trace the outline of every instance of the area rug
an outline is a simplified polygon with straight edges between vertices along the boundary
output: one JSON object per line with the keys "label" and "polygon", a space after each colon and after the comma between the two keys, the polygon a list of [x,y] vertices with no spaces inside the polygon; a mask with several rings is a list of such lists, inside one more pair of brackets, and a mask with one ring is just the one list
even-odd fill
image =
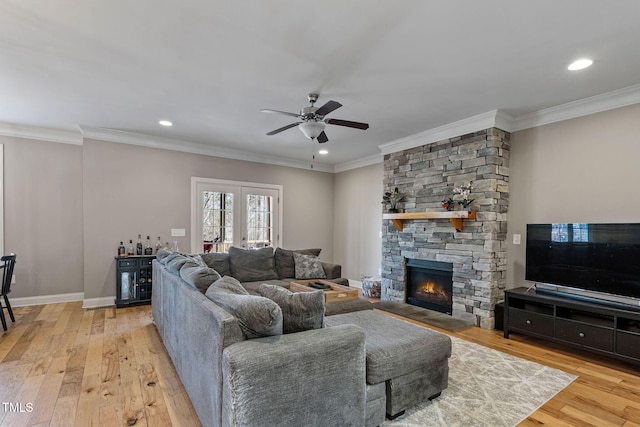
{"label": "area rug", "polygon": [[515,426],[526,418],[576,379],[576,376],[457,338],[452,337],[452,356],[449,362],[449,385],[436,400],[418,405],[393,421],[386,420],[383,425],[387,427],[462,426],[484,427]]}
{"label": "area rug", "polygon": [[396,314],[427,325],[431,325],[451,332],[455,332],[463,330],[474,325],[472,323],[453,318],[452,316],[412,305],[404,303],[400,303],[391,301],[381,301],[373,303],[374,308]]}

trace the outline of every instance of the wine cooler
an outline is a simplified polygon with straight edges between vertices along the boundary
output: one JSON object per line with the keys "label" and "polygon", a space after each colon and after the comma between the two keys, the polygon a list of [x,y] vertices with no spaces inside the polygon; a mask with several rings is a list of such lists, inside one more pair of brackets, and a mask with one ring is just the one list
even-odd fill
{"label": "wine cooler", "polygon": [[129,306],[147,304],[151,303],[153,281],[152,274],[152,262],[155,256],[129,256],[125,257],[116,257],[116,268],[117,272],[116,289],[116,307],[120,308]]}

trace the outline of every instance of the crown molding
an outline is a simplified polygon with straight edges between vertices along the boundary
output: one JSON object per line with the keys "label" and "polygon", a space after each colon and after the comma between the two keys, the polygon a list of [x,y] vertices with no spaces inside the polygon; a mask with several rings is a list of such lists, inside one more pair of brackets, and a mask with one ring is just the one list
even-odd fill
{"label": "crown molding", "polygon": [[413,135],[386,143],[378,146],[383,155],[404,150],[477,131],[493,127],[509,132],[513,132],[575,118],[640,103],[640,84],[620,89],[522,115],[514,116],[502,110],[495,110],[435,128]]}
{"label": "crown molding", "polygon": [[540,126],[596,113],[614,109],[634,104],[640,103],[640,84],[620,89],[571,102],[525,114],[515,117],[514,131],[522,130]]}
{"label": "crown molding", "polygon": [[343,172],[376,164],[382,163],[384,159],[383,155],[379,153],[370,156],[355,160],[342,163],[335,165],[334,169],[334,173],[338,173]]}
{"label": "crown molding", "polygon": [[[640,84],[521,115],[514,116],[502,110],[494,110],[379,145],[380,153],[360,159],[341,163],[334,166],[320,163],[313,163],[313,170],[321,172],[338,173],[382,162],[384,155],[494,127],[510,132],[518,131],[640,103]],[[205,155],[303,169],[311,169],[311,162],[295,160],[196,143],[110,129],[85,126],[78,126],[79,131],[71,131],[27,125],[0,122],[0,135],[76,145],[83,145],[83,138],[88,138]]]}
{"label": "crown molding", "polygon": [[494,127],[510,133],[515,130],[515,117],[509,113],[503,110],[495,110],[496,115],[495,118]]}
{"label": "crown molding", "polygon": [[[209,145],[148,135],[110,129],[84,126],[79,126],[82,132],[84,138],[149,147],[224,158],[261,163],[280,166],[304,169],[310,169],[311,162],[305,161],[300,161],[278,157],[252,153]],[[313,163],[312,170],[316,171],[333,173],[333,166],[317,163]]]}
{"label": "crown molding", "polygon": [[496,127],[506,131],[511,132],[513,125],[513,119],[506,113],[499,110],[494,110],[448,124],[438,127],[403,138],[398,139],[378,146],[383,155],[405,150],[416,147],[486,129]]}
{"label": "crown molding", "polygon": [[82,145],[83,141],[82,133],[78,132],[34,126],[0,122],[0,135],[29,139],[46,141],[77,145]]}

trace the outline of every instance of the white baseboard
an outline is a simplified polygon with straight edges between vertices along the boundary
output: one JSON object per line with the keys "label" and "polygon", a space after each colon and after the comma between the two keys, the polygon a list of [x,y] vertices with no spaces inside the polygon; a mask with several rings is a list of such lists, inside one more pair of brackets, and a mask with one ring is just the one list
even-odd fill
{"label": "white baseboard", "polygon": [[115,296],[111,296],[109,297],[105,297],[85,299],[83,301],[83,308],[88,309],[101,307],[114,306],[115,304]]}
{"label": "white baseboard", "polygon": [[39,305],[59,303],[81,301],[83,301],[84,295],[83,291],[76,293],[72,293],[49,295],[26,297],[10,298],[11,307],[17,307]]}
{"label": "white baseboard", "polygon": [[82,308],[87,309],[109,306],[113,306],[115,303],[115,296],[85,299],[82,291],[77,293],[71,293],[50,295],[27,297],[10,298],[11,307],[16,307],[51,304],[70,302],[83,301],[83,305]]}
{"label": "white baseboard", "polygon": [[349,279],[348,278],[349,282],[349,286],[357,288],[362,289],[362,282],[360,281]]}

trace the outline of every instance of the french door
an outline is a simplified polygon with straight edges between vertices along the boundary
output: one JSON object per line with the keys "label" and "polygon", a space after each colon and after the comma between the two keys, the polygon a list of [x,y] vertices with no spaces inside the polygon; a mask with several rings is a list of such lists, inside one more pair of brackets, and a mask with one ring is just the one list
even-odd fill
{"label": "french door", "polygon": [[227,252],[230,246],[246,248],[275,247],[280,245],[281,213],[280,203],[282,190],[281,186],[247,183],[199,178],[192,178],[192,253],[213,252]]}

